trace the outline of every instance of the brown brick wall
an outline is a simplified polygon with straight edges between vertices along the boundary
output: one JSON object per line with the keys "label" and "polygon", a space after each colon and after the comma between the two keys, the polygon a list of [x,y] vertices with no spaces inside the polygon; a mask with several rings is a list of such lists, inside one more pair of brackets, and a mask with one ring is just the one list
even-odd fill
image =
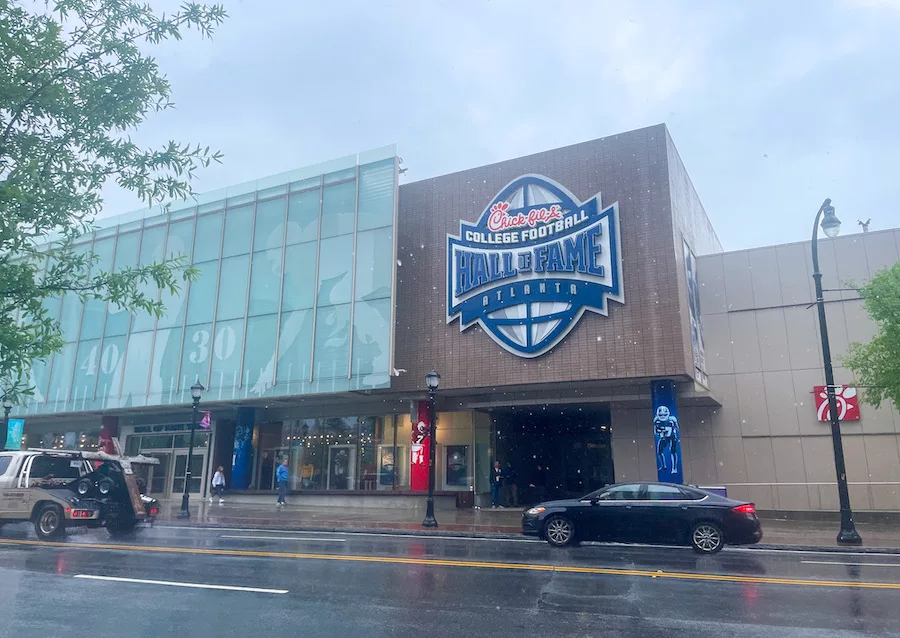
{"label": "brown brick wall", "polygon": [[[392,382],[392,388],[403,391],[423,389],[425,373],[433,367],[442,374],[441,389],[496,387],[522,384],[687,374],[691,370],[686,367],[684,333],[679,317],[680,308],[669,189],[667,135],[663,124],[589,142],[401,186],[399,200],[397,310],[396,317],[395,368],[407,370]],[[609,317],[586,313],[568,336],[550,352],[534,359],[523,359],[505,351],[476,325],[460,334],[458,321],[446,324],[446,234],[458,234],[460,220],[474,223],[497,192],[513,179],[525,173],[537,173],[557,181],[583,201],[601,191],[603,206],[619,202],[625,304],[609,302]]]}

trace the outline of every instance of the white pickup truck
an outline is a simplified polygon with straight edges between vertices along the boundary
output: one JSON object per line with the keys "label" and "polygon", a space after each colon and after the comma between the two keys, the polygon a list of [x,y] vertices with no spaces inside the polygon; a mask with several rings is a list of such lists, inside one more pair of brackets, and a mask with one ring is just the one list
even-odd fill
{"label": "white pickup truck", "polygon": [[60,537],[67,527],[106,527],[112,536],[129,532],[141,524],[152,522],[159,510],[157,501],[141,494],[131,466],[135,463],[156,464],[158,459],[146,457],[127,457],[100,452],[32,449],[25,451],[0,451],[0,525],[12,522],[32,522],[37,536],[42,540]]}

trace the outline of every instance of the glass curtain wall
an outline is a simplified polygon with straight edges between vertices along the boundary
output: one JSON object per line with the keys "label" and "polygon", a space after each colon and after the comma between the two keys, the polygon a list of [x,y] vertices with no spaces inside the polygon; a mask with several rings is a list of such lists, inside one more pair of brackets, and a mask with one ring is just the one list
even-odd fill
{"label": "glass curtain wall", "polygon": [[[189,403],[191,385],[198,379],[206,386],[208,400],[232,400],[389,387],[392,344],[391,314],[394,285],[397,161],[393,148],[379,150],[213,193],[152,216],[135,219],[118,218],[119,223],[82,238],[75,249],[97,257],[96,268],[119,270],[183,254],[200,275],[178,295],[161,294],[167,313],[159,319],[93,300],[84,303],[74,295],[47,301],[48,312],[60,318],[66,345],[47,362],[37,362],[29,374],[35,393],[14,415]],[[144,292],[161,295],[147,283]]]}

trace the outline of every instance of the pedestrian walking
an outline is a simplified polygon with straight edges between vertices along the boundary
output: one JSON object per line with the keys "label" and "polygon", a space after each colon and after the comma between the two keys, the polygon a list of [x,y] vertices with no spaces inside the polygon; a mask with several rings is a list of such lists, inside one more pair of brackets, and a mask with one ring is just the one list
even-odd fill
{"label": "pedestrian walking", "polygon": [[495,461],[494,466],[491,471],[491,501],[492,509],[503,508],[503,507],[500,501],[501,497],[501,492],[503,485],[503,471],[499,461]]}
{"label": "pedestrian walking", "polygon": [[289,462],[287,457],[285,457],[281,464],[277,469],[276,474],[276,479],[278,486],[278,494],[277,507],[282,508],[285,504],[289,475],[288,466]]}
{"label": "pedestrian walking", "polygon": [[219,504],[225,503],[223,497],[225,486],[224,466],[219,466],[214,474],[212,481],[212,494],[209,499],[210,505],[213,501],[213,497],[217,495]]}
{"label": "pedestrian walking", "polygon": [[540,503],[546,500],[546,475],[544,469],[540,463],[531,473],[529,487],[533,490],[532,497],[535,503]]}
{"label": "pedestrian walking", "polygon": [[506,501],[508,506],[516,507],[519,505],[518,494],[518,475],[512,464],[508,462],[507,467],[504,473],[504,483],[506,487],[507,497]]}

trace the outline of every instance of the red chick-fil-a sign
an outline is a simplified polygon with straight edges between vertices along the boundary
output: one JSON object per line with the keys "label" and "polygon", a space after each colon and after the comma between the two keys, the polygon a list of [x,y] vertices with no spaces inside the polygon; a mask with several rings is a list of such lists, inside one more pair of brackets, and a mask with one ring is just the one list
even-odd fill
{"label": "red chick-fil-a sign", "polygon": [[[857,388],[849,386],[838,386],[834,389],[839,421],[845,421],[860,420],[860,415]],[[828,403],[826,386],[814,386],[814,394],[816,405],[817,416],[819,421],[828,422],[831,418]]]}

